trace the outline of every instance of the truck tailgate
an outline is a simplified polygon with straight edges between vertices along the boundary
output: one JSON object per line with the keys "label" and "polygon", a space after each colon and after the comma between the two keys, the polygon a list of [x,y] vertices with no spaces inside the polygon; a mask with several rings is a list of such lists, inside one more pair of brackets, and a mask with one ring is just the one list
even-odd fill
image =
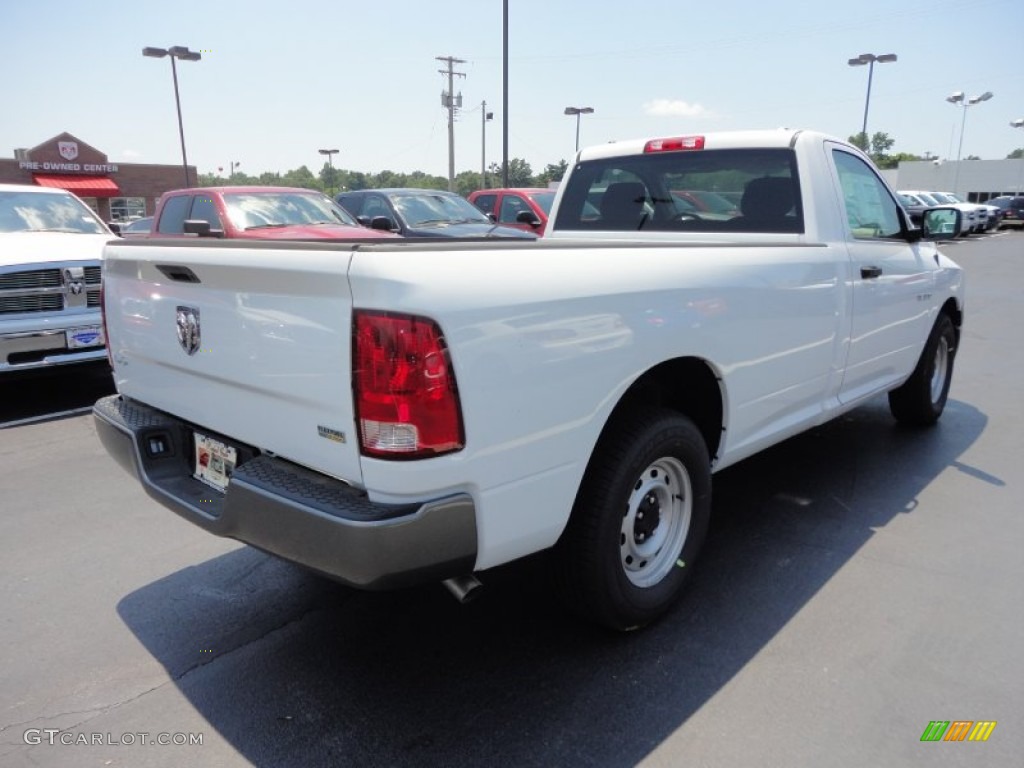
{"label": "truck tailgate", "polygon": [[142,241],[109,245],[105,251],[104,300],[118,393],[164,411],[209,431],[361,486],[351,389],[351,295],[347,275],[353,243],[303,244],[200,242],[161,247]]}

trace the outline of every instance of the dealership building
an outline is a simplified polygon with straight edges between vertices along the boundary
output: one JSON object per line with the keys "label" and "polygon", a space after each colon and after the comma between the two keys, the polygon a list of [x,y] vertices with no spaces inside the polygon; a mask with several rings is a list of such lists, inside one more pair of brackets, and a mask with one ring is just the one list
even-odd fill
{"label": "dealership building", "polygon": [[[64,189],[74,193],[92,207],[105,222],[129,221],[153,213],[157,199],[166,191],[186,187],[184,166],[128,163],[110,163],[106,154],[66,132],[58,135],[30,149],[15,149],[13,159],[0,158],[0,183],[25,184]],[[195,166],[188,166],[188,175],[191,180],[197,179]]]}

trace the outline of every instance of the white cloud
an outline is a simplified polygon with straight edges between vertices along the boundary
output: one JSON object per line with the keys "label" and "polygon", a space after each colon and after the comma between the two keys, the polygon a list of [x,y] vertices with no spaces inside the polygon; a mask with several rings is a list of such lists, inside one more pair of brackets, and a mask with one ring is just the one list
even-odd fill
{"label": "white cloud", "polygon": [[699,104],[691,104],[684,101],[667,99],[656,99],[643,105],[644,112],[648,115],[657,116],[681,116],[688,117],[709,116],[709,111]]}

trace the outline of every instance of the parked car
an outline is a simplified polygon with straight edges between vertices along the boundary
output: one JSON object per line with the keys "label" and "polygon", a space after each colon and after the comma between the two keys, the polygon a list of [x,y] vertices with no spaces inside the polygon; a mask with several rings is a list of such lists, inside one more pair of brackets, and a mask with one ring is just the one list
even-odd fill
{"label": "parked car", "polygon": [[336,196],[336,202],[357,218],[358,222],[375,230],[384,230],[410,237],[497,237],[534,239],[534,235],[519,229],[499,225],[493,222],[478,208],[459,195],[446,191],[409,188],[388,188],[345,192]]}
{"label": "parked car", "polygon": [[395,237],[391,233],[365,228],[329,197],[318,191],[299,188],[281,187],[240,186],[193,188],[169,191],[160,198],[149,237],[201,236],[237,239],[279,239],[283,240],[360,239]]}
{"label": "parked car", "polygon": [[989,204],[998,207],[1002,212],[999,224],[999,228],[1011,228],[1024,229],[1024,196],[999,196],[985,201]]}
{"label": "parked car", "polygon": [[498,188],[473,191],[467,199],[496,223],[543,235],[556,191],[548,188]]}
{"label": "parked car", "polygon": [[920,227],[923,220],[924,211],[935,206],[930,204],[921,198],[915,195],[902,193],[897,193],[897,197],[900,203],[907,212],[913,224]]}
{"label": "parked car", "polygon": [[82,200],[67,191],[30,185],[0,185],[0,376],[17,371],[36,370],[61,365],[102,361],[106,359],[105,340],[100,311],[101,260],[104,243],[115,238],[112,232]]}
{"label": "parked car", "polygon": [[[954,206],[962,211],[961,226],[958,236],[966,236],[978,230],[979,225],[979,214],[976,206],[972,204],[958,204]],[[914,197],[931,206],[945,206],[950,204],[936,196],[933,192],[914,190],[898,190],[898,194]]]}
{"label": "parked car", "polygon": [[137,219],[129,223],[120,225],[119,234],[123,237],[136,237],[148,235],[151,230],[153,220],[152,216]]}
{"label": "parked car", "polygon": [[964,211],[974,210],[974,228],[970,231],[981,232],[988,228],[988,207],[980,205],[976,203],[969,203],[958,198],[951,193],[940,193],[940,191],[932,191],[931,196],[937,200],[940,205],[952,205]]}

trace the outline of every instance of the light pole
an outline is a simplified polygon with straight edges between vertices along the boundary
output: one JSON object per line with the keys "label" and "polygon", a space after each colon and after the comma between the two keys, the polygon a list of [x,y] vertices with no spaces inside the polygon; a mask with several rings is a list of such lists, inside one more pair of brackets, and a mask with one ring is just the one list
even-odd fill
{"label": "light pole", "polygon": [[338,153],[339,149],[319,149],[318,152],[322,155],[327,155],[330,169],[330,175],[331,183],[330,188],[333,190],[335,180],[334,176],[333,155]]}
{"label": "light pole", "polygon": [[[1021,194],[1022,188],[1022,180],[1024,180],[1024,155],[1021,156],[1021,171],[1019,175],[1017,187],[1016,191],[1018,195]],[[1020,118],[1010,122],[1010,127],[1020,128],[1024,128],[1024,118]]]}
{"label": "light pole", "polygon": [[233,176],[236,168],[241,165],[239,161],[229,161],[230,169],[230,174],[229,178]]}
{"label": "light pole", "polygon": [[569,116],[576,115],[576,130],[575,149],[578,153],[579,147],[580,115],[584,114],[592,114],[595,110],[591,107],[570,107],[565,107],[564,114]]}
{"label": "light pole", "polygon": [[143,55],[148,57],[161,58],[169,56],[171,62],[178,122],[185,178],[185,188],[190,187],[187,157],[186,152],[177,76],[175,60],[180,59],[187,61],[197,61],[201,59],[201,54],[190,50],[183,46],[175,46],[167,49],[152,47],[143,47]]}
{"label": "light pole", "polygon": [[867,133],[867,126],[873,71],[873,67],[876,62],[881,63],[897,62],[897,55],[893,53],[880,55],[876,55],[871,53],[864,53],[857,57],[848,60],[848,65],[853,66],[861,66],[867,64],[869,67],[869,73],[861,135],[863,136],[864,145],[863,150],[867,153],[870,148],[870,144]]}
{"label": "light pole", "polygon": [[967,108],[988,100],[992,98],[993,93],[988,91],[978,96],[966,98],[964,93],[958,91],[946,98],[946,101],[955,105],[960,104],[963,108],[962,121],[959,141],[958,145],[957,164],[954,179],[954,187],[952,191],[954,194],[958,194],[958,182],[965,123],[967,111]]}
{"label": "light pole", "polygon": [[486,162],[486,123],[493,118],[493,113],[487,112],[486,107],[486,101],[484,100],[481,105],[482,117],[482,131],[481,154],[481,180],[482,188],[487,189]]}

